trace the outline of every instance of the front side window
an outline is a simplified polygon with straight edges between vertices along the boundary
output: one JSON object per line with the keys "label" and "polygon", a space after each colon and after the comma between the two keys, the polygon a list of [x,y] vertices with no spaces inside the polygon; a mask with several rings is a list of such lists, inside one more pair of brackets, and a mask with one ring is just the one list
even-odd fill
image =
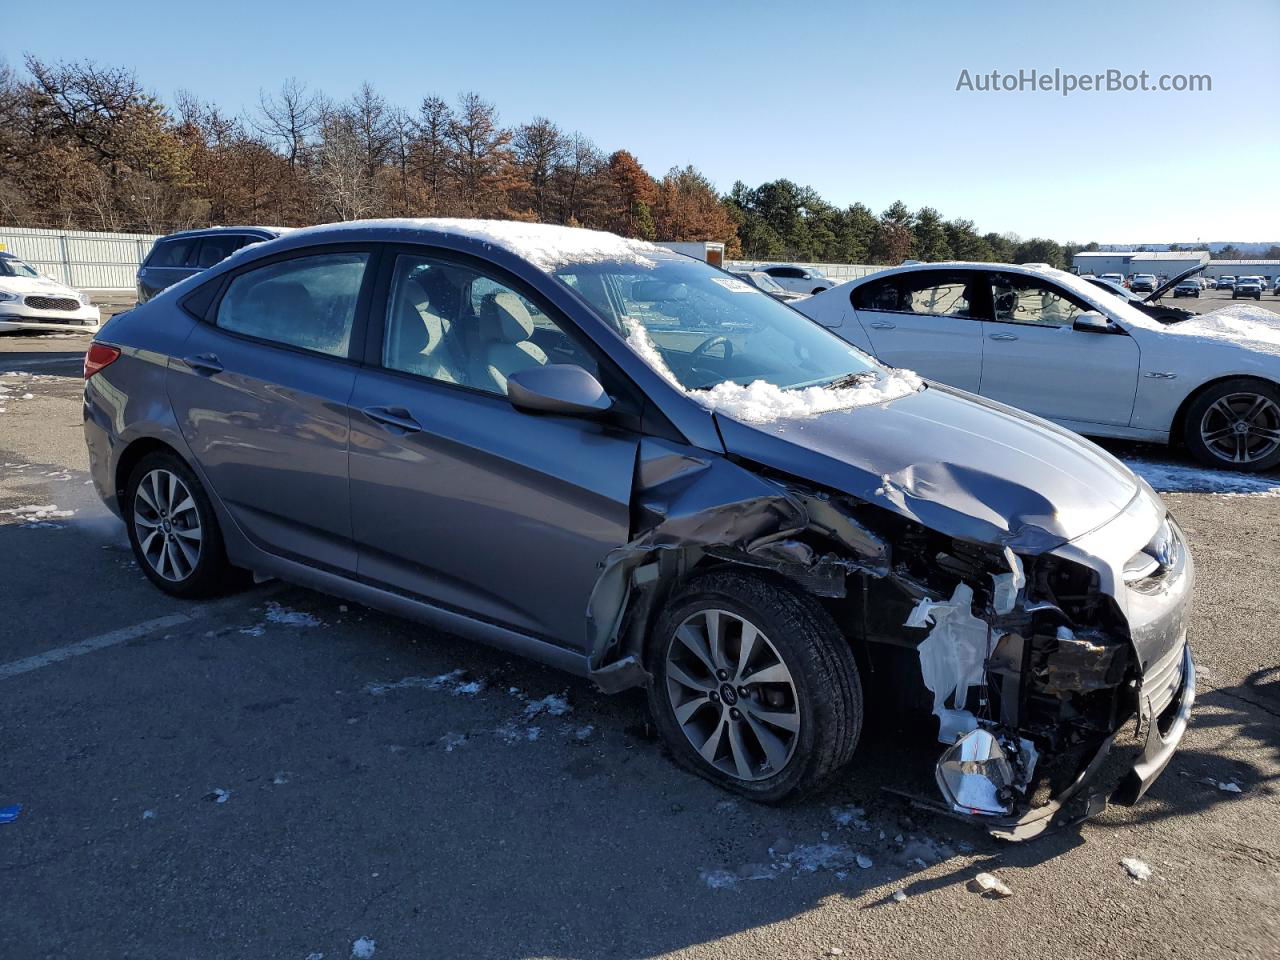
{"label": "front side window", "polygon": [[506,284],[475,269],[439,259],[416,255],[397,256],[388,303],[383,349],[383,365],[390,369],[505,396],[508,376],[523,370],[552,363],[572,363],[598,375],[597,365],[591,355],[534,302]]}
{"label": "front side window", "polygon": [[216,325],[222,329],[338,357],[347,357],[360,292],[369,255],[365,253],[334,253],[302,257],[278,262],[242,273],[232,280],[217,308]]}
{"label": "front side window", "polygon": [[555,278],[575,290],[591,304],[603,320],[634,343],[638,334],[649,340],[680,385],[689,390],[711,389],[727,381],[745,386],[759,380],[784,389],[826,385],[857,374],[877,378],[881,369],[868,357],[818,324],[745,282],[700,263],[659,258],[646,263],[608,262],[569,264],[556,271]]}
{"label": "front side window", "polygon": [[157,241],[146,263],[150,267],[185,267],[192,261],[194,250],[198,242],[195,238],[178,239]]}
{"label": "front side window", "polygon": [[41,275],[35,268],[15,256],[9,255],[0,255],[0,276],[31,278],[37,278]]}
{"label": "front side window", "polygon": [[971,277],[963,273],[932,271],[917,271],[891,276],[856,288],[852,295],[855,309],[880,312],[908,313],[921,315],[969,318],[971,310],[970,285]]}
{"label": "front side window", "polygon": [[1028,324],[1057,327],[1072,325],[1079,314],[1095,310],[1059,287],[1033,277],[1009,274],[997,274],[992,279],[994,315],[997,322]]}

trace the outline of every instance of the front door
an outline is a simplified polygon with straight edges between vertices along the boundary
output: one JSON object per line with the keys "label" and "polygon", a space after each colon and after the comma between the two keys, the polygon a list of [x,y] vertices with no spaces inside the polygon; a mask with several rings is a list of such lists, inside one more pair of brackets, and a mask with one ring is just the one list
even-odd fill
{"label": "front door", "polygon": [[567,322],[516,282],[475,264],[422,253],[397,253],[388,279],[379,356],[358,375],[352,400],[351,491],[353,530],[359,546],[358,571],[363,578],[497,624],[577,650],[586,649],[585,614],[604,557],[629,539],[631,489],[639,435],[603,420],[519,412],[506,400],[506,376],[548,362],[578,363],[600,376],[596,359],[567,332]]}
{"label": "front door", "polygon": [[992,273],[992,319],[982,323],[984,337],[981,394],[1044,417],[1073,424],[1128,425],[1132,416],[1139,368],[1139,348],[1133,339],[1116,326],[1113,333],[1076,330],[1073,325],[1076,315],[1097,309],[1049,280],[1015,273]]}

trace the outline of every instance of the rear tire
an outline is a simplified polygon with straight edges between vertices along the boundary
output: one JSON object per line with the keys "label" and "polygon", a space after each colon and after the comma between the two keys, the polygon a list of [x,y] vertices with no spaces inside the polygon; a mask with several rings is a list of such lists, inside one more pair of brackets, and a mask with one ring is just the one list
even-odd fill
{"label": "rear tire", "polygon": [[[1248,378],[1234,378],[1215,385],[1204,391],[1188,405],[1182,426],[1184,443],[1190,455],[1206,466],[1250,472],[1266,471],[1280,465],[1280,389],[1274,383]],[[1238,425],[1244,423],[1243,431]]]}
{"label": "rear tire", "polygon": [[190,599],[215,596],[248,586],[249,574],[232,566],[226,558],[224,543],[212,504],[199,480],[186,463],[172,453],[159,451],[144,456],[134,468],[127,483],[123,502],[126,525],[137,562],[150,581],[169,595]]}
{"label": "rear tire", "polygon": [[[652,680],[648,693],[651,715],[677,763],[724,788],[765,804],[795,799],[818,788],[852,758],[862,728],[863,700],[857,667],[849,643],[828,614],[814,599],[781,582],[758,574],[724,571],[697,576],[671,599],[651,635],[647,661]],[[751,644],[743,643],[753,629]]]}

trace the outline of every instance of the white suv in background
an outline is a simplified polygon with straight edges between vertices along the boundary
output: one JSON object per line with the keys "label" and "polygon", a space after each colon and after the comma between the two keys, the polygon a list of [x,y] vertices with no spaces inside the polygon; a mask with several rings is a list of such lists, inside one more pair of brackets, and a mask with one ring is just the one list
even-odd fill
{"label": "white suv in background", "polygon": [[88,295],[42,275],[34,267],[12,254],[0,252],[0,331],[27,329],[34,330],[67,330],[92,333],[98,330],[101,322],[100,309],[92,304]]}
{"label": "white suv in background", "polygon": [[758,268],[771,277],[786,290],[797,293],[810,294],[820,293],[837,285],[835,281],[828,278],[815,268],[789,264],[778,264]]}

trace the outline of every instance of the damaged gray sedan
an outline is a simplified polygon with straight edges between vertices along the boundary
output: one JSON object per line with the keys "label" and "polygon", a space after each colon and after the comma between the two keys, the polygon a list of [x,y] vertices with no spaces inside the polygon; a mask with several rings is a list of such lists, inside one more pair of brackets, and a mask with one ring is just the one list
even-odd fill
{"label": "damaged gray sedan", "polygon": [[727,789],[767,803],[798,796],[836,777],[858,777],[855,750],[866,709],[927,717],[940,740],[935,796],[916,800],[1015,839],[1097,812],[1107,796],[1134,803],[1166,766],[1189,723],[1195,677],[1185,632],[1195,575],[1179,526],[1149,486],[1093,444],[1037,418],[882,365],[734,276],[652,245],[591,231],[530,224],[408,219],[310,228],[253,246],[106,324],[86,355],[85,428],[95,486],[125,524],[144,573],[165,592],[190,599],[227,591],[256,576],[282,578],[496,645],[592,679],[606,692],[646,686],[655,722],[677,762]]}

